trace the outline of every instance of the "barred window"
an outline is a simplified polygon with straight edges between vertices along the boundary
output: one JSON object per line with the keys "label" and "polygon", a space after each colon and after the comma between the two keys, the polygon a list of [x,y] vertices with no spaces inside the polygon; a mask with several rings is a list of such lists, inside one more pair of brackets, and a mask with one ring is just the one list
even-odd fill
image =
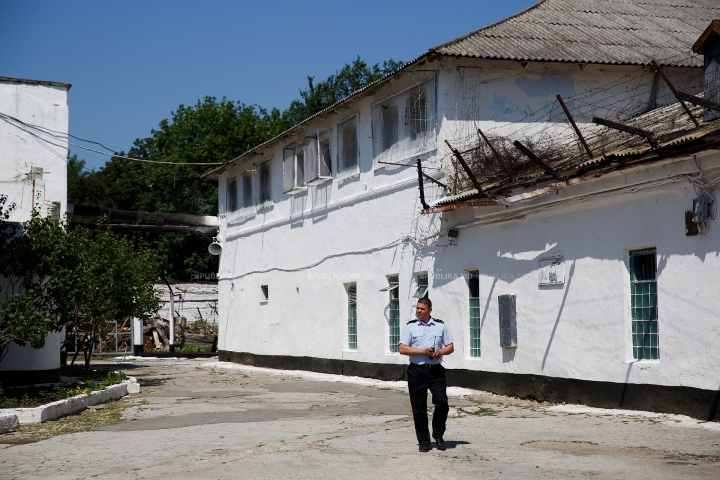
{"label": "barred window", "polygon": [[358,148],[357,125],[357,115],[343,122],[338,125],[338,171],[347,171],[357,168],[358,164]]}
{"label": "barred window", "polygon": [[639,250],[630,251],[629,260],[631,287],[631,309],[633,356],[635,360],[648,359],[659,359],[658,307],[656,269],[656,248],[647,248]]}
{"label": "barred window", "polygon": [[227,212],[233,212],[239,209],[238,201],[238,188],[237,175],[236,177],[230,178],[227,183],[226,197],[227,199]]}
{"label": "barred window", "polygon": [[388,280],[389,286],[385,288],[389,293],[388,317],[389,327],[389,348],[390,352],[397,353],[398,351],[400,336],[400,323],[399,300],[399,276],[397,275],[387,276]]}
{"label": "barred window", "polygon": [[478,270],[470,270],[468,274],[469,300],[469,315],[470,323],[469,327],[470,333],[470,357],[481,357],[481,349],[480,336],[481,330],[479,288],[479,274]]}
{"label": "barred window", "polygon": [[347,302],[348,306],[347,329],[347,348],[350,350],[357,350],[357,291],[356,284],[349,284],[347,287]]}

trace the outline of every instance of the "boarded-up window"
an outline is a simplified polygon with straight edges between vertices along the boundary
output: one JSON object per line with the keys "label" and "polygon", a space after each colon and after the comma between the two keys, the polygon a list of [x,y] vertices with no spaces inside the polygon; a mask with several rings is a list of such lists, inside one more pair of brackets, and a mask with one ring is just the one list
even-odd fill
{"label": "boarded-up window", "polygon": [[345,171],[357,168],[358,163],[357,126],[357,117],[355,116],[338,125],[338,146],[339,156],[338,160],[339,164],[338,171]]}

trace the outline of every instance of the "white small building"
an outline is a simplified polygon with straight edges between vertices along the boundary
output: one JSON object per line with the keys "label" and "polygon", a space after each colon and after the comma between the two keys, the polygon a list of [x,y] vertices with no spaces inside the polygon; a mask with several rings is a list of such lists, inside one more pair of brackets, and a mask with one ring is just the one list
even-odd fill
{"label": "white small building", "polygon": [[[61,216],[66,209],[67,201],[68,110],[67,95],[71,85],[57,82],[0,77],[0,194],[8,197],[6,206],[15,204],[8,221],[20,223],[30,220],[33,210],[38,210],[44,215]],[[39,351],[28,346],[22,347],[12,344],[6,356],[0,363],[0,383],[12,383],[19,379],[25,382],[59,381],[60,352],[62,333],[52,333],[46,340],[45,347]]]}
{"label": "white small building", "polygon": [[[427,295],[457,341],[455,353],[445,359],[450,384],[536,399],[683,413],[703,418],[716,416],[720,371],[717,288],[720,277],[720,233],[708,218],[685,221],[702,186],[710,192],[720,174],[716,124],[703,119],[703,108],[690,105],[700,127],[693,124],[662,77],[663,73],[677,90],[697,95],[704,90],[703,57],[691,51],[694,42],[720,10],[715,0],[575,0],[545,0],[514,16],[434,48],[394,72],[205,176],[219,182],[221,260],[219,275],[219,346],[221,359],[269,367],[292,368],[392,379],[404,379],[407,360],[396,352],[399,336],[419,297]],[[645,137],[597,124],[594,117],[643,130]],[[584,147],[563,108],[568,110],[588,146]],[[457,157],[467,162],[473,181]]]}

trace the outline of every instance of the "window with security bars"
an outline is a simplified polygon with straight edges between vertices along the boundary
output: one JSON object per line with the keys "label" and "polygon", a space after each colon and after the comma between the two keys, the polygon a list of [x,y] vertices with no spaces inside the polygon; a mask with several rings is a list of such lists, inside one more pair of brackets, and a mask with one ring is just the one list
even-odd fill
{"label": "window with security bars", "polygon": [[631,287],[631,309],[633,356],[635,360],[650,359],[659,359],[658,310],[656,267],[656,251],[654,247],[629,252],[629,260]]}
{"label": "window with security bars", "polygon": [[399,288],[399,276],[394,275],[388,277],[389,286],[385,288],[389,293],[388,317],[389,323],[389,348],[390,352],[396,353],[399,351],[400,329]]}
{"label": "window with security bars", "polygon": [[481,343],[480,336],[481,330],[479,288],[479,273],[476,269],[468,272],[469,302],[470,336],[470,357],[481,357]]}
{"label": "window with security bars", "polygon": [[251,173],[247,172],[242,175],[242,179],[243,209],[251,208],[254,206],[253,195],[253,185]]}
{"label": "window with security bars", "polygon": [[436,146],[435,123],[435,81],[434,77],[372,105],[373,153],[375,161],[398,161],[433,150]]}
{"label": "window with security bars", "polygon": [[357,350],[357,303],[356,298],[357,296],[355,283],[347,286],[348,306],[348,323],[347,332],[348,336],[347,341],[347,348],[350,350]]}

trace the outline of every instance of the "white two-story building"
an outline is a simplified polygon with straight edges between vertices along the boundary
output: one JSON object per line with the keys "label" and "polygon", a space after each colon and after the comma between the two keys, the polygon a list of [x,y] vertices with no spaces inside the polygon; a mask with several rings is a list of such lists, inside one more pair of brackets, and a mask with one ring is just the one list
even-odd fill
{"label": "white two-story building", "polygon": [[[698,417],[715,417],[720,383],[718,281],[720,277],[720,240],[711,199],[720,171],[714,122],[701,106],[687,104],[699,126],[682,110],[671,88],[696,96],[705,90],[703,58],[691,48],[720,10],[715,0],[544,0],[523,12],[432,49],[398,70],[204,176],[218,181],[222,252],[219,274],[220,359],[257,365],[394,379],[404,378],[407,359],[396,353],[399,336],[419,297],[427,296],[456,339],[455,353],[445,359],[450,384],[545,400],[684,413]],[[705,218],[685,219],[698,197],[706,198]],[[608,121],[635,128],[635,134],[607,126]]]}

